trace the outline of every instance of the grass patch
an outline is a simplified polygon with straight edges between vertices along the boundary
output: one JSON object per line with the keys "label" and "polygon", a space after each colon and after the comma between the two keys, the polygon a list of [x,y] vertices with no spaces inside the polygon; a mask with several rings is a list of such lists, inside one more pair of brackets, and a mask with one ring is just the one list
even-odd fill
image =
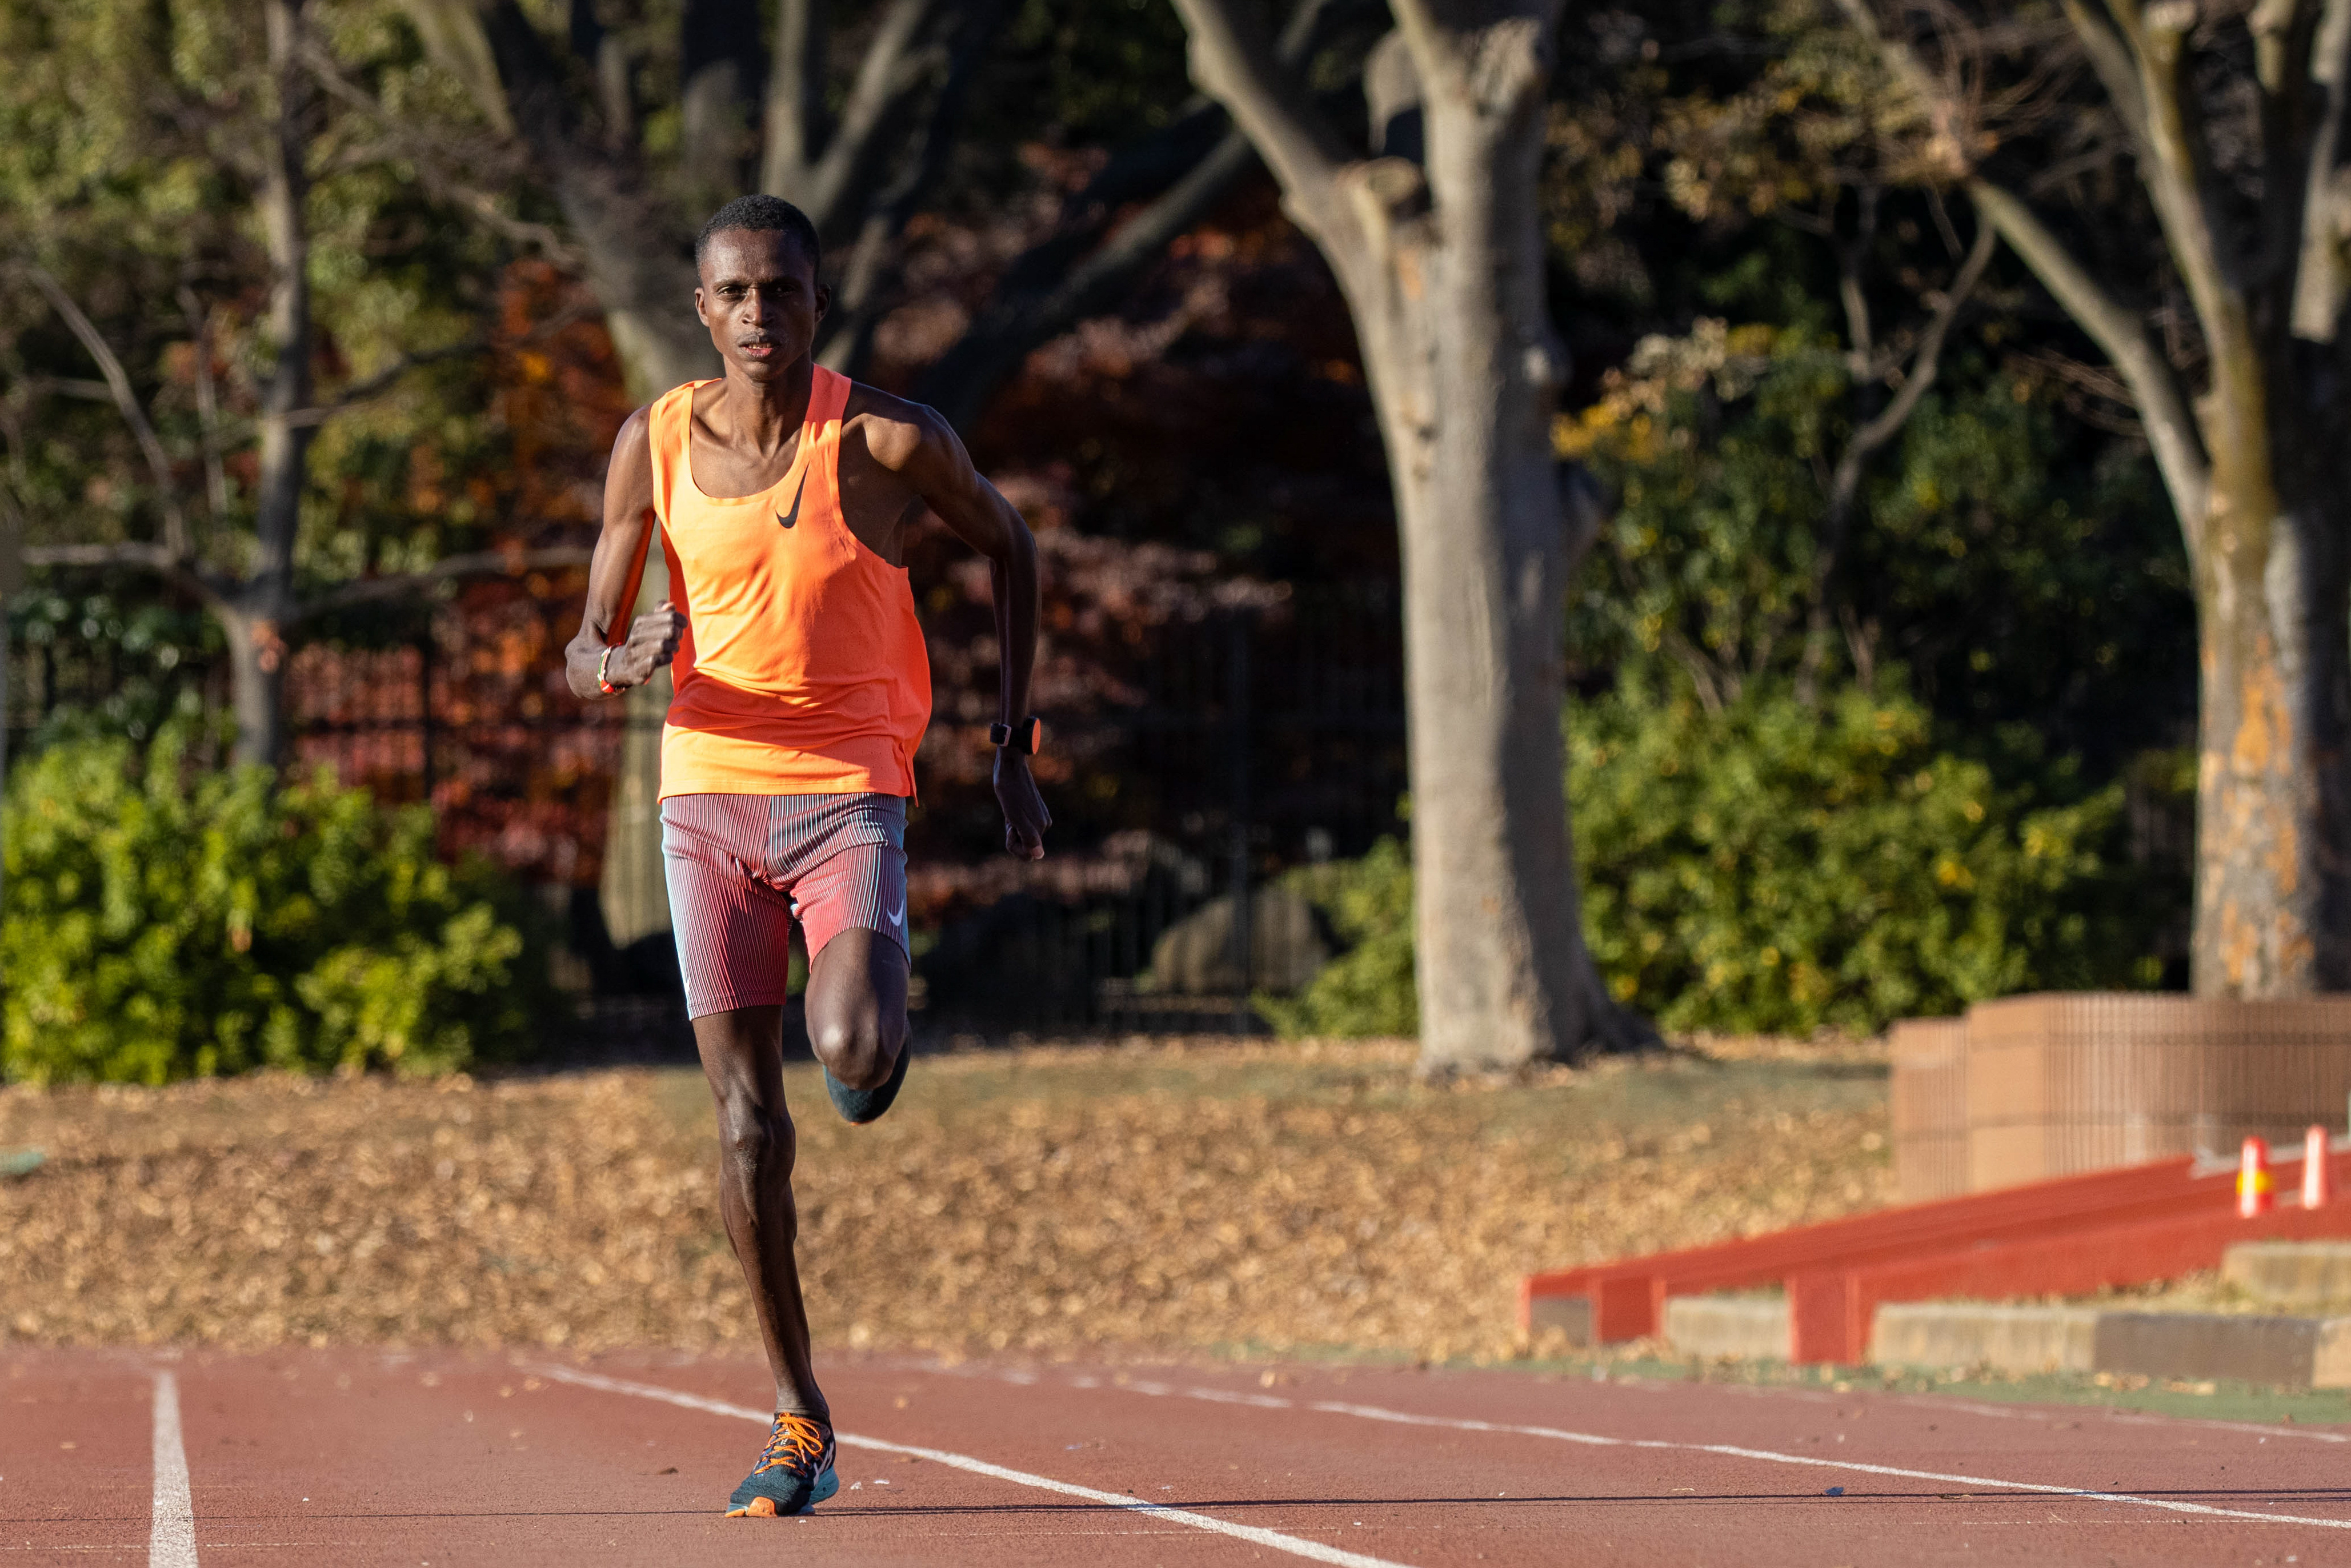
{"label": "grass patch", "polygon": [[2170,1380],[2106,1374],[2055,1373],[2012,1375],[1980,1369],[1964,1372],[1867,1367],[1796,1366],[1771,1361],[1694,1361],[1651,1354],[1602,1355],[1527,1359],[1513,1364],[1518,1369],[1593,1380],[1682,1382],[1940,1396],[1989,1402],[2081,1406],[2226,1421],[2333,1426],[2351,1423],[2351,1394],[2342,1390],[2307,1390],[2224,1381]]}

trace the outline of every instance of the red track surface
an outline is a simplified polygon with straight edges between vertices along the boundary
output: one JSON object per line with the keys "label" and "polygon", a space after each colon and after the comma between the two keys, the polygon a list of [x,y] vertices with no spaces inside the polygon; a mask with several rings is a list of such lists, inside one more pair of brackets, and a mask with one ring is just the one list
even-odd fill
{"label": "red track surface", "polygon": [[826,1380],[843,1432],[841,1495],[805,1521],[724,1521],[716,1510],[762,1438],[763,1372],[746,1361],[643,1356],[557,1364],[530,1358],[317,1351],[250,1357],[25,1352],[0,1356],[0,1562],[172,1562],[168,1544],[152,1557],[159,1372],[177,1389],[198,1559],[204,1563],[499,1564],[610,1563],[2351,1563],[2351,1429],[2250,1427],[1913,1396],[1552,1379],[1514,1373],[1318,1369],[1128,1368],[830,1359]]}

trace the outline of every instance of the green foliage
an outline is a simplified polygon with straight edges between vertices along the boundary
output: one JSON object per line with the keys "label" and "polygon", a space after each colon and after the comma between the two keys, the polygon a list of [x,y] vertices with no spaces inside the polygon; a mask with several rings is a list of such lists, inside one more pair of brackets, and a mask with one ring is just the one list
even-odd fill
{"label": "green foliage", "polygon": [[1286,883],[1315,906],[1344,948],[1294,998],[1262,993],[1253,999],[1258,1010],[1284,1036],[1372,1037],[1414,1034],[1418,1027],[1414,957],[1411,866],[1406,850],[1394,839],[1383,838],[1362,859],[1302,868],[1288,875]]}
{"label": "green foliage", "polygon": [[[2071,768],[2045,768],[2041,789],[2002,788],[1986,764],[1937,751],[1927,713],[1911,699],[1845,687],[1813,710],[1774,690],[1712,714],[1688,697],[1659,701],[1630,689],[1578,708],[1570,727],[1570,792],[1593,954],[1614,998],[1671,1029],[1807,1033],[1824,1027],[1867,1033],[1899,1017],[1953,1013],[1973,1001],[2024,989],[2147,987],[2161,974],[2149,951],[2161,905],[2142,897],[2123,852],[2120,784],[2068,799]],[[1285,1035],[1410,1033],[1415,1027],[1410,865],[1392,841],[1361,861],[1298,873],[1297,884],[1350,946],[1296,998],[1260,998],[1259,1008]]]}
{"label": "green foliage", "polygon": [[454,1071],[526,1050],[549,998],[539,925],[506,881],[480,865],[454,869],[434,860],[432,819],[423,807],[391,811],[327,779],[280,789],[265,768],[205,773],[186,768],[181,728],[171,726],[143,755],[120,738],[61,742],[13,768],[0,819],[5,876],[0,915],[0,1077],[14,1081],[161,1082],[250,1070],[389,1067],[408,1074]]}
{"label": "green foliage", "polygon": [[1870,1032],[1902,1016],[1949,1014],[1980,999],[2026,989],[2147,986],[2160,977],[2134,876],[2124,863],[2122,789],[2115,784],[2069,801],[2048,800],[2070,782],[2068,768],[2046,769],[2042,788],[2001,787],[1985,763],[1937,752],[1927,712],[1910,698],[1844,688],[1813,710],[1772,689],[1712,715],[1687,698],[1656,704],[1623,693],[1580,709],[1570,729],[1572,800],[1593,951],[1614,996],[1673,1028],[1805,1033],[1823,1027]]}
{"label": "green foliage", "polygon": [[[265,320],[269,268],[255,150],[276,125],[262,14],[246,0],[0,1],[0,225],[12,259],[46,267],[115,352],[173,471],[171,487],[194,525],[196,553],[215,569],[244,568],[238,540],[258,506],[249,433],[277,350]],[[307,13],[320,70],[339,78],[321,101],[308,159],[315,176],[305,207],[321,406],[412,355],[428,361],[335,411],[308,455],[297,568],[305,583],[421,568],[500,524],[494,485],[513,457],[490,382],[493,357],[455,350],[490,324],[510,253],[421,178],[413,154],[497,173],[486,150],[450,129],[467,116],[461,89],[426,64],[419,38],[398,7],[373,0],[327,0]],[[23,267],[0,267],[0,376],[14,410],[0,434],[0,504],[19,513],[31,544],[157,538],[163,491],[111,399],[58,396],[59,386],[95,380],[99,367]],[[216,399],[223,466],[216,498],[202,474],[205,397]]]}
{"label": "green foliage", "polygon": [[[2108,768],[2140,747],[2167,741],[2193,685],[2185,562],[2159,497],[2147,491],[2143,464],[2098,465],[2071,448],[2045,388],[1972,355],[1957,356],[1892,444],[1865,472],[1838,580],[1829,587],[1834,632],[1820,653],[1832,671],[1897,657],[1912,673],[1917,693],[1947,725],[2018,719],[2072,737]],[[1718,703],[1731,704],[1749,683],[1792,677],[1802,664],[1828,518],[1823,478],[1849,442],[1856,407],[1844,350],[1816,329],[1700,319],[1686,336],[1646,338],[1594,402],[1561,424],[1562,449],[1588,462],[1618,497],[1618,510],[1574,586],[1569,641],[1584,673],[1629,676],[1655,689],[1687,681]]]}
{"label": "green foliage", "polygon": [[10,645],[39,654],[47,710],[27,737],[30,751],[78,736],[112,734],[144,742],[183,704],[194,701],[206,662],[218,657],[223,646],[218,626],[204,611],[96,592],[73,594],[36,589],[2,608]]}

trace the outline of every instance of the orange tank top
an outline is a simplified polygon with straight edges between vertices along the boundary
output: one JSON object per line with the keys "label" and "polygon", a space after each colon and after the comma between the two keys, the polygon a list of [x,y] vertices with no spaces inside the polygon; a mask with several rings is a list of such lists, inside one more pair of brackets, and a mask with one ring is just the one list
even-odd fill
{"label": "orange tank top", "polygon": [[769,490],[742,497],[709,497],[693,481],[688,448],[695,382],[674,388],[653,404],[649,423],[656,509],[675,604],[688,619],[674,664],[674,691],[664,729],[661,794],[914,793],[913,758],[931,713],[926,649],[904,569],[890,565],[854,537],[842,514],[837,465],[850,379],[818,366],[796,456],[789,472]]}

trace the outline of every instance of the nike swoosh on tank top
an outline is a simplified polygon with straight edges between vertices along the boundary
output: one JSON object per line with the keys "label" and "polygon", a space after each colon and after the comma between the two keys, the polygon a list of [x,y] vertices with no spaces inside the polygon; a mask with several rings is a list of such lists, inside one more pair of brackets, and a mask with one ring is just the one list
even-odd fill
{"label": "nike swoosh on tank top", "polygon": [[890,565],[855,538],[841,513],[838,464],[842,418],[851,380],[818,366],[795,462],[775,486],[741,498],[707,497],[693,481],[689,448],[695,382],[674,389],[654,402],[648,419],[657,511],[674,602],[688,619],[674,664],[674,691],[664,731],[661,798],[689,794],[914,793],[913,758],[931,716],[931,691],[925,645],[904,569]]}

